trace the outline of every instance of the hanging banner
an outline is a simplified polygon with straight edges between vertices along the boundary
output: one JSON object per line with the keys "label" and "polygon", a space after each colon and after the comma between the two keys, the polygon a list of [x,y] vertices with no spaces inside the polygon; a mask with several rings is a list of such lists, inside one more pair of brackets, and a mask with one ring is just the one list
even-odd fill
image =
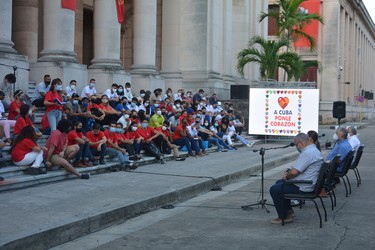
{"label": "hanging banner", "polygon": [[76,9],[76,0],[61,0],[61,7],[67,9],[71,9],[69,10],[75,11]]}
{"label": "hanging banner", "polygon": [[[300,10],[306,12],[304,13],[313,14],[320,14],[320,0],[307,0],[300,5],[301,9]],[[315,39],[317,41],[318,37],[319,27],[319,21],[315,20],[312,20],[311,23],[307,23],[302,29],[303,32],[309,35]],[[307,39],[302,37],[298,37],[294,42],[294,47],[298,48],[299,47],[310,47],[310,43]]]}
{"label": "hanging banner", "polygon": [[314,130],[318,132],[319,112],[319,89],[276,89],[254,88],[250,88],[249,113],[249,134],[288,136],[294,136],[301,132],[307,133],[310,130]]}
{"label": "hanging banner", "polygon": [[118,20],[119,23],[122,24],[124,23],[124,11],[125,7],[124,4],[124,0],[116,0],[116,5]]}

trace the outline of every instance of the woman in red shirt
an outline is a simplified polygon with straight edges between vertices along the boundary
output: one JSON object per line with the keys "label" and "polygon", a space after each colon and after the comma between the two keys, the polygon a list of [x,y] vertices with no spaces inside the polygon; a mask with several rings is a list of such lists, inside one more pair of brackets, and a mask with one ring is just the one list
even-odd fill
{"label": "woman in red shirt", "polygon": [[102,95],[101,98],[101,102],[102,102],[99,106],[104,112],[105,113],[105,117],[103,121],[101,122],[102,126],[105,125],[109,125],[111,121],[116,121],[120,118],[121,112],[116,110],[112,107],[109,104],[108,96],[106,95]]}
{"label": "woman in red shirt", "polygon": [[50,123],[51,132],[55,130],[58,123],[61,120],[62,116],[62,110],[63,112],[62,104],[63,106],[62,98],[59,92],[63,91],[62,90],[62,81],[58,78],[57,78],[52,81],[50,89],[47,93],[44,100],[44,106],[45,104],[49,125]]}
{"label": "woman in red shirt", "polygon": [[14,138],[21,133],[24,127],[29,126],[33,127],[37,137],[39,137],[42,135],[40,131],[39,133],[39,130],[33,126],[33,123],[30,118],[31,109],[29,105],[25,104],[23,104],[20,108],[20,115],[15,124],[14,129]]}
{"label": "woman in red shirt", "polygon": [[26,172],[30,174],[44,174],[47,172],[40,167],[43,161],[43,151],[47,151],[47,147],[39,146],[36,143],[37,136],[33,127],[27,124],[22,130],[12,145],[11,154],[12,159],[15,165],[22,166],[31,165],[31,168],[26,169]]}
{"label": "woman in red shirt", "polygon": [[14,94],[14,99],[11,103],[8,112],[8,120],[16,120],[16,117],[19,115],[20,111],[20,107],[25,103],[23,99],[24,99],[24,94],[21,90],[17,90]]}

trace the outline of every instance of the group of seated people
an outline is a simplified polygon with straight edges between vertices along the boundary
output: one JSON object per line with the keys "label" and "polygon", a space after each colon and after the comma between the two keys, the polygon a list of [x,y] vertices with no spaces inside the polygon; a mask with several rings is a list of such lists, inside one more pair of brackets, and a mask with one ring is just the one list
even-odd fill
{"label": "group of seated people", "polygon": [[[279,224],[292,222],[295,215],[292,206],[291,200],[282,198],[284,193],[290,193],[313,192],[319,173],[321,167],[324,160],[321,150],[317,132],[313,131],[309,131],[307,134],[303,133],[298,134],[294,139],[294,143],[300,154],[293,167],[284,173],[281,179],[276,182],[270,189],[270,194],[273,200],[278,216],[278,217],[270,221],[273,224]],[[360,145],[360,141],[357,135],[357,131],[355,127],[352,126],[347,128],[341,127],[337,128],[336,133],[337,140],[334,146],[328,154],[325,160],[330,162],[336,155],[340,155],[339,165],[336,171],[338,172],[342,172],[347,160],[347,157],[351,151],[356,151]],[[313,182],[310,184],[301,183],[299,184],[289,184],[285,185],[285,181],[290,179],[297,180],[308,180]],[[327,194],[323,190],[320,197],[325,197]]]}
{"label": "group of seated people", "polygon": [[[253,144],[240,135],[244,127],[244,121],[242,116],[234,111],[233,105],[227,103],[222,107],[215,94],[206,97],[202,88],[195,94],[179,89],[175,94],[169,87],[164,95],[162,89],[158,88],[152,92],[143,90],[136,97],[131,90],[131,84],[127,83],[123,86],[115,83],[101,95],[95,91],[95,79],[91,79],[80,95],[76,91],[76,81],[72,80],[68,86],[63,89],[62,82],[59,78],[51,80],[50,75],[44,75],[44,81],[36,85],[34,96],[30,99],[22,90],[16,90],[9,105],[7,118],[0,120],[0,127],[5,137],[4,143],[0,144],[0,148],[4,147],[7,143],[11,145],[11,153],[13,162],[17,165],[23,166],[32,165],[26,171],[31,174],[42,174],[47,171],[42,165],[50,169],[55,165],[61,166],[81,178],[88,178],[78,173],[74,168],[103,164],[105,155],[118,157],[122,169],[138,167],[136,161],[141,160],[141,150],[154,157],[161,165],[165,163],[163,155],[172,153],[178,162],[186,159],[179,155],[179,149],[185,149],[190,157],[201,157],[207,154],[206,150],[208,146],[215,146],[218,152],[225,152],[229,150],[236,150],[233,143],[233,139],[239,140],[250,148]],[[36,108],[45,108],[40,131],[34,124],[34,119]],[[37,139],[43,134],[50,135],[46,146],[37,146]],[[2,102],[7,95],[0,90],[0,115],[5,115],[5,109]]]}

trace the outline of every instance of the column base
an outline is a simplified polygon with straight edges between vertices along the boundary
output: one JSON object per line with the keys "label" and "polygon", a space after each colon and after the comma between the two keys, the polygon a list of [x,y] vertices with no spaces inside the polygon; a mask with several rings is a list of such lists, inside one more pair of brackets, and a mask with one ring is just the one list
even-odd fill
{"label": "column base", "polygon": [[131,73],[137,75],[139,74],[144,75],[157,75],[158,73],[156,67],[152,65],[132,65],[131,68]]}
{"label": "column base", "polygon": [[106,89],[110,88],[113,83],[122,84],[120,85],[124,86],[126,82],[131,82],[131,78],[130,74],[125,71],[121,69],[120,70],[116,70],[112,68],[108,69],[102,68],[93,68],[89,67],[88,73],[89,79],[93,79],[92,78],[96,80],[96,84],[95,89],[96,89],[98,93],[103,93]]}
{"label": "column base", "polygon": [[74,52],[61,50],[43,50],[40,54],[40,58],[38,58],[37,62],[60,62],[77,63],[77,60],[76,55]]}
{"label": "column base", "polygon": [[82,90],[87,84],[88,80],[87,71],[87,66],[82,64],[73,63],[67,62],[37,62],[35,63],[30,63],[30,80],[35,82],[36,84],[42,81],[45,74],[49,74],[53,80],[55,78],[60,78],[63,83],[63,87],[68,86],[69,82],[73,79],[77,81],[77,92],[80,96]]}
{"label": "column base", "polygon": [[14,44],[12,41],[8,40],[0,39],[0,52],[7,53],[15,54],[18,52],[13,48]]}
{"label": "column base", "polygon": [[144,74],[146,73],[140,74],[133,74],[133,71],[132,73],[132,88],[134,92],[134,94],[138,95],[140,90],[142,89],[146,90],[150,90],[152,93],[156,88],[160,88],[164,91],[166,90],[165,85],[166,82],[164,78],[158,75],[152,74]]}
{"label": "column base", "polygon": [[95,69],[114,70],[124,70],[124,69],[119,59],[94,59],[90,62],[93,64],[89,66],[89,69]]}

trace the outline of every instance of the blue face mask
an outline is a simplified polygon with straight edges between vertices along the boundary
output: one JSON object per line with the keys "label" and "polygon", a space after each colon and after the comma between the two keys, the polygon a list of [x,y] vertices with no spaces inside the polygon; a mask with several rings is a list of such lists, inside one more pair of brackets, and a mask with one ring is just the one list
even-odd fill
{"label": "blue face mask", "polygon": [[117,130],[117,128],[111,127],[110,128],[110,132],[115,133]]}
{"label": "blue face mask", "polygon": [[131,105],[133,107],[137,106],[136,105],[136,103],[132,102]]}
{"label": "blue face mask", "polygon": [[116,131],[118,133],[123,133],[125,131],[123,129],[119,128],[117,128]]}
{"label": "blue face mask", "polygon": [[87,102],[83,102],[82,104],[84,108],[87,108],[88,107],[88,103]]}
{"label": "blue face mask", "polygon": [[71,102],[75,105],[78,105],[79,101],[78,100],[74,100]]}
{"label": "blue face mask", "polygon": [[156,108],[160,106],[159,104],[154,104],[155,109]]}
{"label": "blue face mask", "polygon": [[57,85],[56,88],[57,91],[62,91],[62,85]]}
{"label": "blue face mask", "polygon": [[142,128],[144,128],[144,129],[148,127],[148,123],[142,123]]}

